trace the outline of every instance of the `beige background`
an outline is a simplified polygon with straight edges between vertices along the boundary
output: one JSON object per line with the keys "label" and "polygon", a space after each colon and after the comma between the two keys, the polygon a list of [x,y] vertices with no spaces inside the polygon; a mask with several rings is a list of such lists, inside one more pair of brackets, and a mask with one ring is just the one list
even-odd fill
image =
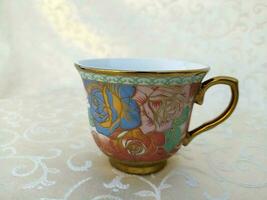
{"label": "beige background", "polygon": [[[267,135],[267,107],[266,103],[267,93],[267,3],[263,0],[204,0],[75,0],[39,0],[15,1],[1,0],[0,5],[0,199],[158,199],[204,199],[208,200],[249,199],[264,199],[267,195]],[[88,132],[85,95],[80,78],[73,65],[74,60],[88,57],[162,57],[184,59],[208,65],[212,68],[207,78],[217,75],[229,75],[238,78],[240,82],[240,100],[237,110],[229,120],[221,126],[199,137],[189,146],[181,150],[169,163],[166,169],[156,175],[144,177],[129,176],[112,169],[104,156],[97,149]],[[204,107],[195,106],[191,128],[214,116],[226,106],[229,98],[229,92],[224,86],[211,89],[207,94]]]}

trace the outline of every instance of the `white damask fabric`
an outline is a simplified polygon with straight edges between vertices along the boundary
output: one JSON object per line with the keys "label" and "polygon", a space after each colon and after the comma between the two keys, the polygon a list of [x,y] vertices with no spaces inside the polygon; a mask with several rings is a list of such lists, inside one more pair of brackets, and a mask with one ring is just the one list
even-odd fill
{"label": "white damask fabric", "polygon": [[[267,3],[263,0],[249,0],[245,1],[233,0],[205,0],[153,0],[38,0],[16,1],[1,0],[0,5],[0,200],[23,199],[56,200],[138,200],[203,200],[265,200],[267,196],[267,102],[267,83],[266,79],[267,69]],[[240,101],[235,112],[227,122],[199,136],[170,159],[167,166],[161,172],[147,176],[128,175],[118,171],[110,166],[106,157],[97,148],[91,136],[87,115],[87,104],[81,80],[73,65],[74,60],[88,57],[162,57],[182,59],[209,65],[211,70],[206,79],[219,75],[235,76],[240,82]],[[191,129],[218,115],[226,106],[230,97],[228,88],[217,86],[207,91],[204,106],[194,106]]]}

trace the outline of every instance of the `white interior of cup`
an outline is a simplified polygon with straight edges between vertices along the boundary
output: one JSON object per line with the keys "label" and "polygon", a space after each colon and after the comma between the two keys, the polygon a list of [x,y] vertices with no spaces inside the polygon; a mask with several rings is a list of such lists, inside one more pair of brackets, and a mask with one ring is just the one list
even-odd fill
{"label": "white interior of cup", "polygon": [[105,59],[89,59],[81,60],[75,63],[76,64],[83,68],[91,68],[103,70],[127,71],[150,72],[172,71],[203,70],[209,70],[209,67],[199,64],[180,60],[162,59],[147,59],[125,58],[107,58]]}

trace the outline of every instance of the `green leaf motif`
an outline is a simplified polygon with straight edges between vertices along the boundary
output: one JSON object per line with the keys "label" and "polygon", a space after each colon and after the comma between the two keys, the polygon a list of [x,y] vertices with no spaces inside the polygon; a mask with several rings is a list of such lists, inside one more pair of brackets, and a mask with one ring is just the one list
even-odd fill
{"label": "green leaf motif", "polygon": [[88,113],[89,123],[91,127],[95,127],[93,118],[89,110],[88,109]]}
{"label": "green leaf motif", "polygon": [[174,128],[179,128],[179,126],[183,124],[188,118],[188,117],[190,110],[189,106],[186,106],[183,111],[180,117],[175,119],[173,125]]}
{"label": "green leaf motif", "polygon": [[165,142],[164,147],[165,151],[169,152],[173,150],[175,147],[180,141],[180,139],[182,135],[182,131],[180,126],[185,122],[186,122],[189,116],[190,110],[189,106],[186,106],[183,111],[180,117],[176,118],[173,123],[173,125],[171,129],[165,132]]}

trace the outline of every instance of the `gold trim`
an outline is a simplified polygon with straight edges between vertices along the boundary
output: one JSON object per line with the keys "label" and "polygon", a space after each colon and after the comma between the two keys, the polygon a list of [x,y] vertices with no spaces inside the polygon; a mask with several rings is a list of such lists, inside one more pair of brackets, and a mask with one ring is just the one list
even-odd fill
{"label": "gold trim", "polygon": [[130,174],[145,175],[146,175],[157,172],[164,168],[167,162],[167,160],[166,160],[155,162],[133,162],[134,161],[130,162],[121,161],[111,158],[109,158],[110,164],[114,167],[119,170]]}
{"label": "gold trim", "polygon": [[233,112],[236,107],[238,101],[239,95],[238,84],[238,80],[234,78],[230,77],[220,76],[219,77],[215,77],[203,82],[198,94],[197,95],[195,99],[195,102],[200,105],[204,104],[203,103],[205,92],[212,86],[219,84],[225,84],[229,86],[230,86],[232,95],[231,100],[228,106],[225,110],[224,112],[214,119],[210,121],[205,123],[191,131],[190,130],[183,141],[183,145],[188,145],[192,139],[203,132],[211,129],[220,124],[228,118]]}
{"label": "gold trim", "polygon": [[168,76],[187,76],[196,75],[208,72],[210,68],[209,67],[201,69],[189,70],[181,70],[161,71],[136,71],[128,70],[130,71],[122,70],[118,70],[104,69],[100,69],[92,67],[89,66],[85,68],[85,67],[76,63],[74,63],[75,67],[80,71],[93,73],[100,74],[113,75],[132,76],[137,76],[135,75],[142,76],[161,76],[159,77]]}

